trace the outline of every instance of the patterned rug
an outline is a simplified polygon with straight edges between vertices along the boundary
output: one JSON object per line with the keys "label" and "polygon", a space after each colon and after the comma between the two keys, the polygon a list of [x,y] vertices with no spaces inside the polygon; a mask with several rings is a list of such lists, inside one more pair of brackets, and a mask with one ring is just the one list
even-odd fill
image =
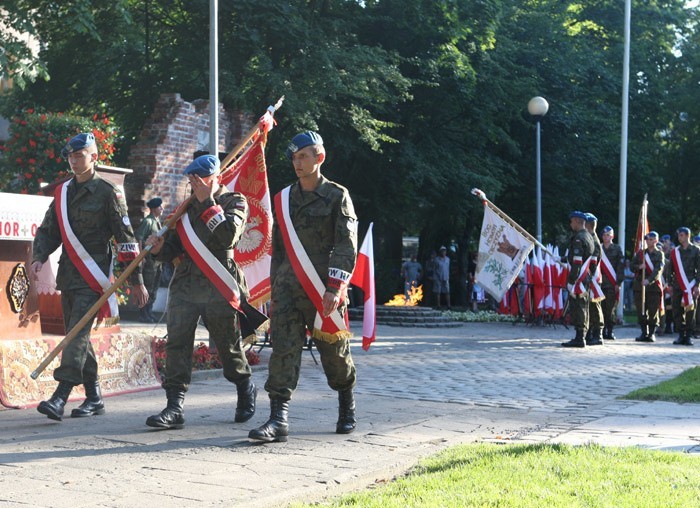
{"label": "patterned rug", "polygon": [[[101,391],[105,395],[126,393],[161,387],[157,373],[151,345],[152,336],[140,333],[124,332],[97,334],[93,333],[91,340],[98,359]],[[7,408],[23,408],[35,406],[41,401],[51,397],[57,383],[53,378],[53,371],[59,364],[59,355],[40,375],[37,380],[31,379],[31,374],[61,339],[61,336],[22,340],[0,340],[0,403]],[[84,389],[80,386],[73,389],[70,400],[81,400],[84,396]]]}

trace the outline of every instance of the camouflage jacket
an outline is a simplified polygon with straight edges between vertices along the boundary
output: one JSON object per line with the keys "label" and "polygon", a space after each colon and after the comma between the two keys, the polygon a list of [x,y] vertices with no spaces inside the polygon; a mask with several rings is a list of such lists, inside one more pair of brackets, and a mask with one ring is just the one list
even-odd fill
{"label": "camouflage jacket", "polygon": [[[315,191],[307,192],[302,190],[298,182],[291,186],[289,196],[290,216],[296,232],[308,256],[328,291],[338,296],[340,289],[331,281],[329,270],[336,269],[350,275],[354,269],[357,252],[357,220],[351,198],[347,189],[323,177]],[[285,244],[276,221],[273,228],[271,272],[271,285],[274,298],[276,280],[281,279],[287,280],[296,276],[286,252]]]}
{"label": "camouflage jacket", "polygon": [[156,233],[160,230],[162,226],[160,222],[153,214],[150,214],[144,218],[141,223],[136,230],[135,233],[136,238],[141,242],[144,242],[151,235]]}
{"label": "camouflage jacket", "polygon": [[[635,254],[632,267],[635,272],[635,277],[632,288],[636,291],[641,291],[643,277],[649,280],[649,284],[646,288],[651,290],[660,291],[661,289],[660,280],[663,273],[666,260],[663,252],[658,248],[650,252],[646,249]],[[653,270],[650,274],[646,268],[644,256],[648,254],[653,266]]]}
{"label": "camouflage jacket", "polygon": [[[602,244],[602,248],[615,273],[618,286],[623,284],[624,278],[624,258],[621,247],[616,244],[612,243],[607,248]],[[603,278],[602,287],[612,287],[613,285],[607,277],[603,274]]]}
{"label": "camouflage jacket", "polygon": [[[243,234],[248,214],[247,200],[243,194],[229,192],[222,186],[212,199],[201,202],[194,198],[186,213],[197,236],[237,281],[243,296],[248,297],[248,292],[243,271],[235,262],[233,258],[234,249]],[[178,234],[175,230],[169,230],[165,235],[163,247],[155,256],[156,260],[163,262],[178,260],[169,291],[185,294],[192,303],[208,303],[213,293],[219,294],[218,290],[187,254]],[[219,223],[211,230],[201,217],[203,213],[218,204],[223,210],[225,220]]]}
{"label": "camouflage jacket", "polygon": [[[700,247],[690,243],[687,248],[683,249],[681,245],[677,247],[684,270],[689,283],[691,283],[695,279],[696,283],[700,283]],[[673,252],[669,253],[668,272],[670,280],[666,282],[672,284],[674,288],[679,289],[680,287],[677,276],[675,272],[675,266],[672,259]]]}
{"label": "camouflage jacket", "polygon": [[[128,215],[126,202],[121,190],[114,184],[96,174],[88,181],[78,185],[74,178],[69,184],[67,193],[68,217],[71,227],[80,242],[105,274],[109,274],[112,261],[111,238],[116,239],[118,252],[120,246],[131,246],[137,243]],[[56,212],[55,200],[50,205],[36,234],[33,245],[33,261],[46,262],[48,258],[63,242]],[[89,286],[71,260],[64,247],[60,258],[56,282],[59,290],[70,290],[88,288]],[[142,284],[141,268],[137,267],[131,277],[131,284]]]}
{"label": "camouflage jacket", "polygon": [[[592,256],[595,250],[595,243],[592,235],[584,229],[573,234],[569,247],[567,260],[571,268],[567,280],[567,284],[574,284],[578,278],[580,270],[582,266],[590,256]],[[591,265],[589,271],[592,274],[594,270],[594,265]],[[590,279],[584,284],[587,288]]]}

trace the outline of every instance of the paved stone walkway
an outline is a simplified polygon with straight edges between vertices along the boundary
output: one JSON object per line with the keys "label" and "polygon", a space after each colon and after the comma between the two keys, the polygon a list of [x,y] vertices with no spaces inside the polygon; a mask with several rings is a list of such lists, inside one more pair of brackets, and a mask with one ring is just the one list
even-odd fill
{"label": "paved stone walkway", "polygon": [[[387,480],[407,469],[420,458],[454,444],[476,441],[594,443],[700,452],[700,405],[638,402],[616,399],[634,389],[660,382],[700,363],[700,347],[671,346],[672,337],[664,337],[656,344],[634,343],[635,328],[620,329],[619,340],[601,346],[572,351],[558,346],[573,335],[572,330],[504,324],[467,324],[455,329],[432,329],[379,327],[377,343],[366,353],[357,344],[353,350],[359,378],[357,393],[359,424],[357,431],[347,437],[334,434],[338,401],[309,353],[304,353],[300,385],[290,405],[290,442],[267,445],[249,443],[246,433],[266,420],[269,413],[265,392],[261,390],[257,415],[246,424],[232,424],[236,390],[216,372],[199,375],[186,396],[186,427],[179,431],[154,431],[144,425],[146,417],[164,408],[165,396],[161,389],[107,398],[106,416],[52,422],[32,409],[0,412],[0,506],[78,507],[189,506],[283,506],[292,501],[312,501]],[[267,374],[264,366],[254,371],[255,382],[262,387]],[[130,328],[164,336],[163,326],[145,329],[134,324]],[[270,350],[260,352],[265,365]]]}

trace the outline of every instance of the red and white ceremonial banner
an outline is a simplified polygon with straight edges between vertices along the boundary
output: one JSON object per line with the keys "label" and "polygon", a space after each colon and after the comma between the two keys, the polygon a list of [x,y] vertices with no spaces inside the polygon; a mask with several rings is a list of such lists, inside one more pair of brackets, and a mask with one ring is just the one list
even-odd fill
{"label": "red and white ceremonial banner", "polygon": [[224,173],[221,183],[233,192],[241,192],[248,199],[249,215],[244,232],[234,252],[235,261],[244,271],[250,294],[248,302],[256,308],[270,300],[270,278],[272,223],[273,219],[264,152],[268,133],[273,128],[274,122],[272,114],[269,110],[259,121],[260,132],[243,155],[235,161],[233,169]]}
{"label": "red and white ceremonial banner", "polygon": [[362,289],[364,295],[363,324],[363,341],[362,346],[364,350],[368,350],[370,346],[376,339],[376,301],[374,275],[373,238],[372,233],[373,223],[370,223],[369,227],[359,251],[357,261],[351,278],[350,283]]}
{"label": "red and white ceremonial banner", "polygon": [[[72,180],[72,178],[61,185],[57,186],[54,193],[54,200],[57,218],[63,242],[63,247],[71,260],[91,289],[101,296],[104,292],[112,286],[109,275],[105,274],[80,242],[72,229],[68,217],[67,193],[68,185]],[[116,294],[112,293],[98,313],[98,322],[105,318],[112,318],[117,319],[119,315]]]}

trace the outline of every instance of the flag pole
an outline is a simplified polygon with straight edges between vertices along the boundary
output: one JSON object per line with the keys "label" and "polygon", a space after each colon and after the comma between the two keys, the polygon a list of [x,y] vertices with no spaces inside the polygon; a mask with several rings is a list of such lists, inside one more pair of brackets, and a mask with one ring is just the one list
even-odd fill
{"label": "flag pole", "polygon": [[470,193],[482,200],[483,203],[494,211],[498,215],[516,229],[520,233],[528,239],[537,245],[545,252],[551,256],[554,261],[561,265],[565,265],[561,261],[538,240],[512,219],[494,204],[486,198],[486,196],[484,192],[477,188],[473,188]]}
{"label": "flag pole", "polygon": [[642,266],[641,283],[641,311],[642,315],[646,315],[645,309],[646,289],[644,282],[646,275],[646,266],[644,256],[644,247],[644,239],[647,221],[647,211],[648,207],[647,194],[645,193],[641,211],[640,212],[640,223],[638,227],[643,234],[640,249],[640,262]]}
{"label": "flag pole", "polygon": [[[110,288],[106,289],[100,297],[78,322],[45,358],[29,376],[36,381],[39,376],[61,351],[65,349],[85,326],[90,323],[94,316],[108,299],[127,279],[151,250],[152,246],[148,244],[139,254],[124,270]],[[194,197],[193,193],[175,209],[174,213],[169,216],[160,230],[155,234],[159,239],[172,227],[187,209]],[[243,138],[241,142],[229,153],[225,160],[229,163],[245,148],[249,141],[259,134],[259,121]],[[273,115],[276,110],[281,107],[284,96],[273,106],[268,107],[268,112]],[[221,175],[233,169],[233,166],[227,168],[222,164],[223,169]]]}

